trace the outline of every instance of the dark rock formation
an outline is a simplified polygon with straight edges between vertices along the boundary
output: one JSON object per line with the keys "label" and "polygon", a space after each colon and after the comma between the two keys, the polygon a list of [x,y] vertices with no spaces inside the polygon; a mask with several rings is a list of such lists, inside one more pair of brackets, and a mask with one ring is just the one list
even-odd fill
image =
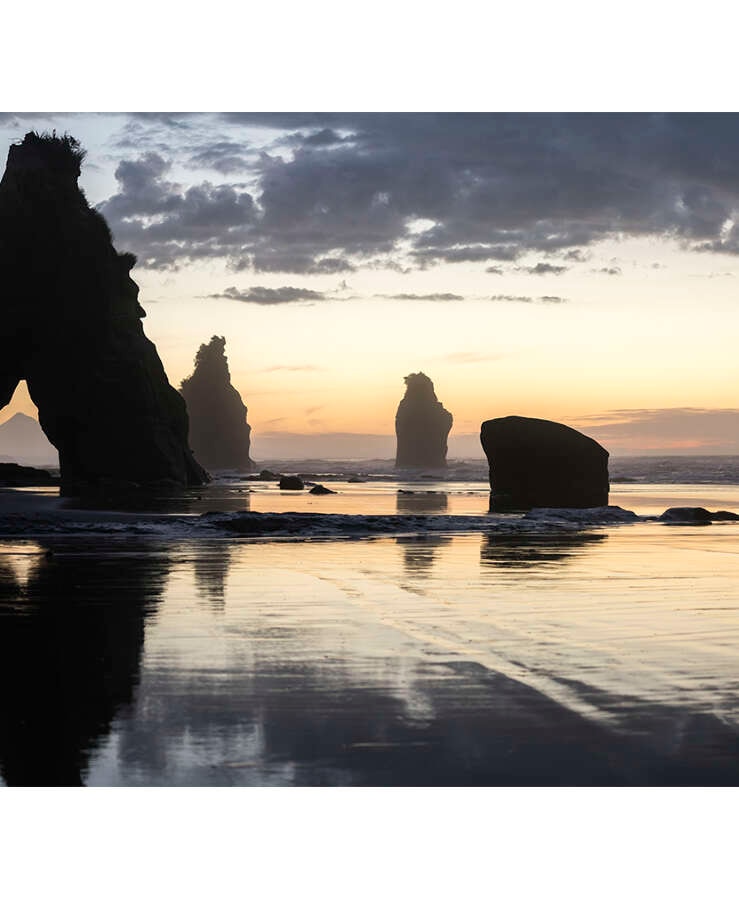
{"label": "dark rock formation", "polygon": [[58,479],[54,478],[51,473],[46,470],[23,466],[13,463],[0,463],[0,486],[9,486],[13,487],[22,486],[42,486],[58,484]]}
{"label": "dark rock formation", "polygon": [[447,438],[453,424],[453,417],[437,399],[432,380],[422,372],[409,374],[405,378],[406,392],[398,407],[395,423],[397,442],[396,467],[413,467],[438,468],[446,466]]}
{"label": "dark rock formation", "polygon": [[4,289],[0,307],[0,409],[9,402],[18,383],[25,378],[44,433],[59,452],[63,494],[73,494],[96,489],[101,479],[128,481],[144,485],[164,479],[182,485],[202,484],[209,478],[190,452],[187,442],[188,422],[184,400],[169,384],[154,344],[145,337],[140,320],[145,314],[138,302],[138,288],[129,273],[136,260],[131,254],[117,254],[105,219],[89,206],[77,183],[83,154],[74,138],[28,134],[21,143],[10,147],[5,173],[0,184],[0,283]]}
{"label": "dark rock formation", "polygon": [[281,475],[265,468],[257,474],[247,476],[246,480],[253,481],[279,481]]}
{"label": "dark rock formation", "polygon": [[250,457],[250,437],[251,427],[246,423],[247,409],[238,392],[231,384],[227,358],[224,353],[225,337],[213,336],[208,344],[202,344],[197,352],[193,374],[181,383],[181,392],[186,402],[190,422],[189,441],[195,455],[209,469],[237,469],[241,471],[251,471],[254,465]]}
{"label": "dark rock formation", "polygon": [[315,495],[325,495],[336,494],[337,492],[327,488],[320,484],[315,484],[308,493]]}
{"label": "dark rock formation", "polygon": [[304,490],[304,483],[300,477],[295,475],[289,475],[287,476],[281,476],[279,483],[279,488],[282,490]]}
{"label": "dark rock formation", "polygon": [[594,440],[571,428],[556,422],[526,417],[510,416],[482,422],[480,439],[489,463],[491,492],[490,511],[526,510],[535,507],[591,508],[608,505],[608,452]]}
{"label": "dark rock formation", "polygon": [[699,524],[704,525],[711,524],[711,515],[705,508],[679,507],[671,507],[666,510],[659,516],[659,520],[667,524]]}
{"label": "dark rock formation", "polygon": [[716,521],[735,521],[739,520],[738,514],[723,510],[711,512],[701,507],[670,507],[659,516],[659,520],[665,524],[706,525]]}

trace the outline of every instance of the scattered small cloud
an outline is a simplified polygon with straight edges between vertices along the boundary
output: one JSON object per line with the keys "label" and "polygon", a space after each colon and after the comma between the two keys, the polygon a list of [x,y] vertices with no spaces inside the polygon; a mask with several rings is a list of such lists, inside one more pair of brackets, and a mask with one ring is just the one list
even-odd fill
{"label": "scattered small cloud", "polygon": [[569,267],[542,262],[540,262],[533,266],[516,267],[516,271],[536,275],[560,275],[568,270]]}
{"label": "scattered small cloud", "polygon": [[271,288],[256,286],[241,291],[235,287],[226,288],[223,292],[206,295],[208,299],[226,299],[261,305],[276,305],[299,302],[322,300],[326,299],[326,293],[304,288],[287,287]]}
{"label": "scattered small cloud", "polygon": [[490,266],[485,269],[485,272],[489,274],[500,275],[504,274],[504,270],[498,266]]}
{"label": "scattered small cloud", "polygon": [[436,293],[424,294],[401,293],[389,295],[387,294],[374,295],[383,299],[402,300],[443,302],[448,301],[460,301],[465,298],[461,295],[450,293]]}
{"label": "scattered small cloud", "polygon": [[613,266],[609,267],[602,267],[598,269],[591,269],[590,271],[597,274],[603,274],[611,276],[617,276],[622,274],[621,268],[617,266]]}
{"label": "scattered small cloud", "polygon": [[504,294],[498,294],[488,298],[493,301],[506,302],[532,303],[537,299],[543,303],[559,304],[568,302],[566,298],[552,295],[546,295],[535,298],[531,296],[512,295]]}
{"label": "scattered small cloud", "polygon": [[573,249],[564,254],[564,259],[573,262],[587,262],[590,258],[590,253],[579,249]]}

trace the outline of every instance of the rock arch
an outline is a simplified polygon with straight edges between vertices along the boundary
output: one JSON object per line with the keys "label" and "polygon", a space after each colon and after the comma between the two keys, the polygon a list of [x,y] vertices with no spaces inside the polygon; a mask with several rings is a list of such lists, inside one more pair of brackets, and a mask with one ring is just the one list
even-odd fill
{"label": "rock arch", "polygon": [[188,421],[184,400],[169,383],[154,344],[146,338],[140,319],[146,315],[138,302],[138,287],[129,274],[136,257],[116,252],[106,220],[89,205],[77,182],[84,153],[72,137],[28,133],[21,143],[11,146],[0,191],[0,409],[8,404],[18,383],[25,378],[31,398],[38,408],[41,427],[59,453],[63,494],[72,494],[114,483],[136,483],[148,487],[164,482],[181,485],[200,484],[208,480],[208,474],[195,460],[187,444]]}

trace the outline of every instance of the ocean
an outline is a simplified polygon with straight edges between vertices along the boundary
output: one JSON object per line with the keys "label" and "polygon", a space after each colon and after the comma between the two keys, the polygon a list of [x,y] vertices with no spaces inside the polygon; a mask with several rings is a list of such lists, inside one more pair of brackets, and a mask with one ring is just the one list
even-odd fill
{"label": "ocean", "polygon": [[739,513],[739,457],[644,457],[611,461],[610,508],[592,511],[489,515],[487,472],[479,460],[453,462],[444,472],[395,472],[388,461],[270,461],[263,468],[302,476],[337,493],[281,492],[275,483],[226,472],[210,485],[170,497],[94,508],[58,498],[55,489],[5,490],[0,521],[0,772],[5,784],[120,786],[336,786],[735,785],[739,783],[739,599],[737,592],[739,521],[667,526],[657,518],[669,506],[696,506]]}

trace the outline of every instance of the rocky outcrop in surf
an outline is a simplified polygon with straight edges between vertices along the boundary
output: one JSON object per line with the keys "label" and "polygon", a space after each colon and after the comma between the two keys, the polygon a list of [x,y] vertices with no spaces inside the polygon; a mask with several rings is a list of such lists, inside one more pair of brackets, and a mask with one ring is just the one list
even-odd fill
{"label": "rocky outcrop in surf", "polygon": [[136,257],[116,252],[104,217],[90,207],[77,183],[84,154],[73,137],[40,136],[32,132],[9,150],[6,170],[0,184],[0,282],[3,287],[0,314],[0,409],[10,401],[19,382],[25,379],[45,434],[58,451],[63,494],[75,494],[123,483],[147,487],[202,484],[209,479],[204,469],[197,463],[187,444],[188,421],[184,400],[169,383],[154,344],[145,337],[140,319],[146,314],[138,302],[138,287],[129,275]]}
{"label": "rocky outcrop in surf", "polygon": [[251,427],[247,423],[247,410],[238,391],[231,383],[224,337],[213,336],[208,344],[202,344],[196,354],[193,374],[181,383],[181,392],[186,402],[190,421],[189,442],[198,459],[210,470],[235,469],[241,471],[252,471],[254,464],[250,457],[250,439]]}
{"label": "rocky outcrop in surf", "polygon": [[607,506],[609,489],[608,468],[608,452],[597,442],[572,428],[552,421],[515,416],[508,416],[483,422],[481,428],[481,443],[488,460],[491,491],[490,512],[524,510],[536,507],[589,508]]}
{"label": "rocky outcrop in surf", "polygon": [[453,417],[437,399],[431,379],[423,373],[411,373],[405,377],[406,392],[399,405],[395,421],[397,444],[396,467],[439,468],[446,466],[447,438],[452,426]]}

